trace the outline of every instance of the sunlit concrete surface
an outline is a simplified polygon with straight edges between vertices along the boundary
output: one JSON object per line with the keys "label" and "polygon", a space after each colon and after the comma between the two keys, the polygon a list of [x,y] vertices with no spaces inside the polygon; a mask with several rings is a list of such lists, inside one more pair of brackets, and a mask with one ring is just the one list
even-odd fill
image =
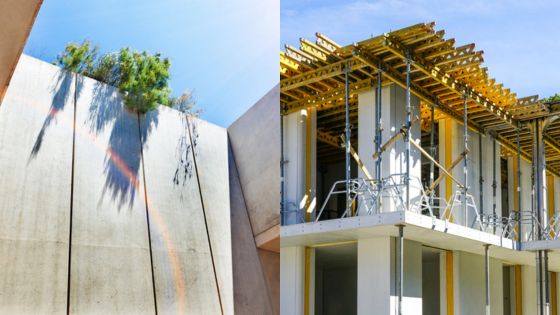
{"label": "sunlit concrete surface", "polygon": [[185,116],[169,108],[161,107],[157,111],[149,112],[141,122],[141,129],[145,130],[144,155],[150,224],[152,243],[155,285],[159,311],[163,313],[214,314],[220,313],[220,304],[203,210],[194,164],[192,147]]}
{"label": "sunlit concrete surface", "polygon": [[72,126],[74,111],[72,96],[74,92],[72,75],[62,72],[55,66],[24,56],[13,77],[11,86],[0,107],[0,299],[0,314],[49,314],[66,312],[69,243],[72,148]]}
{"label": "sunlit concrete surface", "polygon": [[91,79],[79,76],[77,80],[76,94],[69,97],[76,100],[76,105],[72,227],[70,290],[70,313],[92,314],[92,312],[150,314],[155,310],[151,277],[150,255],[142,173],[141,146],[139,139],[139,128],[137,115],[126,110],[122,99],[116,89]]}
{"label": "sunlit concrete surface", "polygon": [[[280,230],[279,226],[280,222],[279,210],[280,206],[280,123],[278,106],[279,102],[279,85],[272,89],[252,107],[228,128],[232,154],[234,159],[241,192],[244,200],[249,226],[252,231],[267,290],[274,314],[279,314],[280,310],[279,294],[280,286],[279,272],[280,268]],[[241,286],[236,288],[236,295],[249,296],[254,288],[250,283],[235,282]],[[234,264],[234,272],[251,272],[239,265]],[[234,249],[237,243],[246,237],[234,233]],[[236,212],[243,218],[243,207],[232,207],[232,212]],[[238,245],[248,251],[253,250]],[[248,257],[244,259],[254,259]]]}
{"label": "sunlit concrete surface", "polygon": [[224,314],[234,314],[233,294],[231,233],[229,185],[227,179],[229,175],[228,168],[228,141],[227,130],[195,117],[189,117],[190,136],[192,140],[197,175],[199,182],[210,243],[214,260],[215,272]]}
{"label": "sunlit concrete surface", "polygon": [[[247,210],[233,155],[230,152],[229,159],[229,174],[231,205],[233,264],[234,296],[235,300],[235,310],[236,314],[273,314],[272,300],[267,288],[264,266],[261,265],[259,258],[258,250],[255,245]],[[279,269],[275,271],[278,273]]]}
{"label": "sunlit concrete surface", "polygon": [[[279,253],[258,248],[251,219],[262,223],[262,231],[277,225],[278,207],[278,162],[269,155],[243,154],[237,157],[231,152],[228,133],[226,129],[165,107],[140,115],[125,108],[123,100],[116,89],[27,56],[22,56],[0,109],[0,219],[0,313],[21,314],[56,314],[69,312],[73,314],[206,314],[278,314]],[[272,174],[260,180],[261,187],[256,186],[246,177],[247,190],[237,174],[238,163],[244,165],[246,174],[257,174],[252,165],[258,166],[258,171]],[[263,212],[249,211],[247,199],[256,200],[248,192],[273,199],[261,199]],[[269,103],[268,108],[276,108],[276,104]],[[253,138],[254,143],[265,141]]]}

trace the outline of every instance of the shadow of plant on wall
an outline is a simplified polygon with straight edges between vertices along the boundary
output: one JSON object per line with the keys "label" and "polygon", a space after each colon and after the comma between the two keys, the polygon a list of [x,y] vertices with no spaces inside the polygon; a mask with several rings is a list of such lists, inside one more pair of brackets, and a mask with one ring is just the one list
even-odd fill
{"label": "shadow of plant on wall", "polygon": [[54,95],[47,115],[39,132],[34,143],[32,150],[28,159],[28,163],[35,158],[40,152],[43,141],[48,129],[56,120],[58,114],[63,111],[68,102],[71,92],[71,87],[74,81],[74,74],[68,71],[63,70],[59,70],[55,80],[57,82],[53,82],[51,90]]}
{"label": "shadow of plant on wall", "polygon": [[176,151],[177,165],[173,179],[173,183],[175,187],[184,187],[189,179],[193,176],[194,161],[192,157],[197,155],[196,146],[198,141],[197,122],[197,118],[201,112],[201,109],[197,107],[192,91],[185,91],[179,96],[170,100],[170,104],[177,112],[182,124],[182,133],[178,140]]}
{"label": "shadow of plant on wall", "polygon": [[[196,149],[196,143],[195,139],[198,138],[196,127],[188,127],[194,124],[192,119],[188,116],[190,115],[178,111],[179,118],[182,124],[182,133],[178,140],[176,151],[177,166],[174,174],[173,181],[174,186],[179,187],[184,187],[189,179],[193,176],[194,168],[194,163],[192,159],[193,154],[196,154],[195,147]],[[188,133],[190,129],[191,133]]]}
{"label": "shadow of plant on wall", "polygon": [[[98,135],[108,133],[108,145],[106,149],[104,164],[104,170],[105,182],[99,204],[107,196],[116,202],[119,210],[125,206],[131,209],[140,186],[139,174],[142,160],[141,151],[152,130],[157,127],[158,121],[157,111],[153,111],[146,114],[139,114],[125,108],[123,100],[117,89],[99,82],[95,82],[92,100],[88,112],[87,122],[91,133]],[[141,124],[139,115],[144,116]]]}

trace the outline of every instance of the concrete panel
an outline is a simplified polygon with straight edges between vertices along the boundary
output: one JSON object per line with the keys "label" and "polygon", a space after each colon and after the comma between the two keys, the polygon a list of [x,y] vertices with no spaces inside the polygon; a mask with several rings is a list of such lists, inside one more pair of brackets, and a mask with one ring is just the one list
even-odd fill
{"label": "concrete panel", "polygon": [[280,306],[279,304],[280,290],[280,276],[279,272],[280,268],[280,254],[275,252],[259,249],[258,252],[260,259],[261,264],[264,270],[265,279],[267,284],[269,296],[270,296],[272,304],[274,310],[274,314],[279,314],[279,310]]}
{"label": "concrete panel", "polygon": [[53,66],[32,58],[23,56],[17,67],[10,87],[0,108],[0,192],[1,199],[0,206],[0,314],[61,314],[66,312],[68,247],[70,218],[71,169],[73,131],[72,126],[74,112],[73,101],[73,77]]}
{"label": "concrete panel", "polygon": [[393,240],[389,237],[380,237],[378,238],[364,239],[358,240],[358,273],[357,271],[358,279],[357,314],[369,314],[374,308],[380,314],[391,314],[396,312],[395,299],[395,292],[394,245]]}
{"label": "concrete panel", "polygon": [[189,138],[187,122],[185,116],[174,110],[161,106],[157,111],[151,112],[141,119],[141,130],[143,130],[143,148],[152,244],[153,264],[158,313],[163,314],[178,313],[185,314],[221,314],[220,303],[202,205],[195,171],[191,144]]}
{"label": "concrete panel", "polygon": [[522,279],[521,284],[522,282],[522,314],[537,314],[538,310],[537,297],[536,269],[536,268],[532,266],[527,266],[523,265],[522,268],[522,274],[521,272]]}
{"label": "concrete panel", "polygon": [[[231,213],[231,221],[233,265],[233,288],[236,314],[273,314],[273,310],[268,292],[263,270],[255,244],[239,179],[233,156],[230,150],[229,167],[229,182]],[[279,298],[279,294],[275,297]]]}
{"label": "concrete panel", "polygon": [[5,93],[5,90],[9,83],[24,47],[41,4],[43,0],[5,0],[0,2],[0,21],[2,21],[2,26],[0,29],[0,103]]}
{"label": "concrete panel", "polygon": [[281,290],[280,297],[280,310],[282,315],[300,315],[304,314],[304,283],[305,261],[305,248],[301,246],[296,246],[292,247],[283,247],[280,254],[280,267],[282,278],[280,285]]}
{"label": "concrete panel", "polygon": [[77,87],[75,164],[74,176],[70,294],[70,312],[76,314],[120,313],[153,314],[155,310],[154,303],[147,224],[141,160],[141,148],[137,115],[124,109],[123,102],[116,89],[87,78],[79,78]]}
{"label": "concrete panel", "polygon": [[280,139],[279,86],[276,86],[228,128],[233,152],[235,156],[243,193],[245,197],[254,235],[258,235],[275,225],[280,223],[279,216],[280,194]]}
{"label": "concrete panel", "polygon": [[[454,284],[455,288],[455,310],[457,314],[473,315],[485,313],[485,267],[484,256],[461,252],[454,252],[454,261],[457,267]],[[490,263],[490,298],[491,314],[503,314],[503,293],[502,262],[491,258]]]}
{"label": "concrete panel", "polygon": [[225,314],[234,314],[233,292],[232,263],[230,208],[229,181],[225,180],[229,177],[228,168],[228,145],[227,130],[202,120],[193,117],[189,120],[189,124],[193,145],[197,171],[207,223],[209,236],[223,310]]}
{"label": "concrete panel", "polygon": [[[381,106],[382,116],[382,144],[390,138],[397,133],[406,121],[406,90],[396,85],[392,84],[389,86],[382,88],[382,102]],[[404,174],[406,171],[406,144],[401,138],[384,152],[381,157],[382,161],[382,168],[381,166],[382,177],[387,177],[396,174]],[[421,171],[421,153],[411,145],[411,149],[410,174],[411,178],[410,185],[410,196],[411,206],[415,205],[419,199]],[[362,102],[362,114],[368,114],[374,111],[373,92],[370,91],[360,98]],[[402,209],[402,205],[389,196],[384,196],[382,201],[383,203],[383,211],[394,211],[398,209]],[[412,118],[419,116],[419,99],[413,95],[411,97],[411,108]],[[419,123],[417,122],[411,126],[411,137],[415,142],[419,142],[421,132]],[[371,173],[374,174],[374,168],[371,168],[371,153],[367,152],[368,148],[363,149],[358,149],[363,159],[370,162],[367,164]],[[364,130],[368,128],[368,124],[362,125],[362,141],[371,141],[375,140]],[[375,123],[371,123],[369,127],[371,130],[375,130]],[[395,179],[398,183],[404,179],[395,176]],[[402,190],[403,197],[406,190]],[[368,149],[372,150],[373,146]]]}

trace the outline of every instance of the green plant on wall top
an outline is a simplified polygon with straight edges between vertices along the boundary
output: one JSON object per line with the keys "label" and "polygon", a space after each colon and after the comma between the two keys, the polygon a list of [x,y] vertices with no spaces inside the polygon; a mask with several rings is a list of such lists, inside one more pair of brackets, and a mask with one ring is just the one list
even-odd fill
{"label": "green plant on wall top", "polygon": [[544,102],[551,102],[560,101],[560,94],[556,93],[553,95],[543,99]]}
{"label": "green plant on wall top", "polygon": [[143,113],[154,109],[160,105],[176,107],[181,102],[190,104],[182,109],[192,114],[196,114],[200,111],[195,111],[194,101],[191,94],[187,93],[177,98],[171,97],[171,89],[168,85],[170,76],[169,74],[170,62],[168,58],[163,58],[159,53],[151,54],[145,51],[141,52],[133,51],[128,48],[123,48],[118,52],[104,54],[99,57],[97,46],[93,46],[90,41],[85,41],[81,44],[71,43],[66,46],[64,51],[58,55],[55,63],[63,68],[92,78],[116,87],[120,89],[124,96],[125,105],[130,109]]}

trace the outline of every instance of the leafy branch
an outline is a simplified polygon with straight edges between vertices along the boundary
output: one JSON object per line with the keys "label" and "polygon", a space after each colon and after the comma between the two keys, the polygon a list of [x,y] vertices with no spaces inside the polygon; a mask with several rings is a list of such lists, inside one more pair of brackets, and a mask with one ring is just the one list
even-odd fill
{"label": "leafy branch", "polygon": [[55,64],[70,71],[90,77],[97,80],[116,87],[123,92],[125,105],[130,109],[143,113],[150,111],[161,105],[174,107],[183,112],[198,115],[201,111],[197,109],[192,93],[186,92],[178,97],[172,97],[169,82],[170,77],[169,70],[171,64],[168,58],[163,58],[159,53],[151,54],[146,51],[140,52],[127,48],[123,48],[118,51],[99,55],[99,46],[93,46],[91,42],[86,40],[82,44],[72,43],[67,44],[64,51],[57,56]]}

